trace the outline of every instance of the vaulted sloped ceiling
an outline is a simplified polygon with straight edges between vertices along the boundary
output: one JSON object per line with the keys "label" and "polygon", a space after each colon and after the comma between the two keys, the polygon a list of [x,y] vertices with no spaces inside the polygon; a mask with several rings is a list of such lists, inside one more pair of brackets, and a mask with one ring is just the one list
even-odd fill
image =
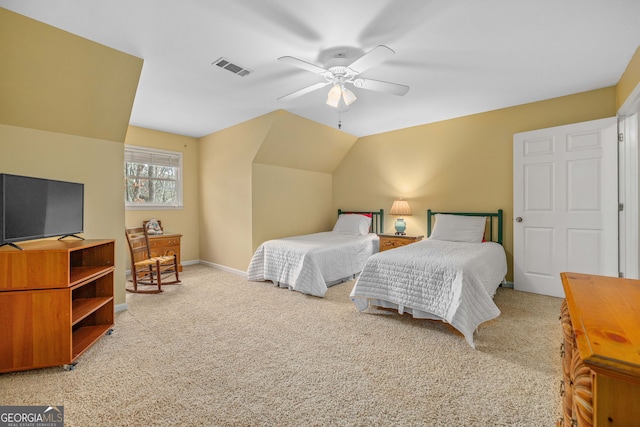
{"label": "vaulted sloped ceiling", "polygon": [[0,123],[10,125],[107,140],[124,142],[143,63],[142,59],[110,48],[0,8],[0,56],[2,63],[0,70]]}
{"label": "vaulted sloped ceiling", "polygon": [[254,163],[257,163],[316,172],[329,173],[333,172],[356,141],[357,137],[282,110],[278,110],[270,114],[273,120],[254,159]]}
{"label": "vaulted sloped ceiling", "polygon": [[[399,96],[353,88],[358,100],[350,106],[341,130],[362,137],[616,85],[640,42],[640,0],[348,0],[199,0],[177,1],[137,0],[0,0],[0,6],[117,50],[145,59],[131,115],[131,125],[199,138],[280,109],[335,128],[337,110],[326,105],[328,86],[288,101],[278,101],[281,96],[323,81],[321,76],[277,60],[285,55],[324,67],[328,53],[340,46],[363,54],[382,44],[396,51],[394,56],[363,72],[362,78],[400,83],[411,87],[407,95]],[[220,57],[253,72],[244,78],[213,64]]]}

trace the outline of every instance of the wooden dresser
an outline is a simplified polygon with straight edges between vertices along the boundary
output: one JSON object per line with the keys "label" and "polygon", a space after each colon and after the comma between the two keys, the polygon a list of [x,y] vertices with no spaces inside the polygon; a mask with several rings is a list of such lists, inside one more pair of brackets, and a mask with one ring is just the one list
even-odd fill
{"label": "wooden dresser", "polygon": [[422,240],[423,236],[400,235],[390,234],[379,234],[380,244],[380,252],[398,247],[404,246]]}
{"label": "wooden dresser", "polygon": [[178,271],[181,272],[182,268],[180,254],[181,239],[182,235],[174,233],[165,233],[161,235],[149,235],[149,241],[151,256],[176,255],[178,266]]}
{"label": "wooden dresser", "polygon": [[563,330],[563,341],[561,345],[563,372],[561,391],[563,402],[563,416],[558,425],[566,426],[627,427],[640,426],[640,280],[636,280],[572,273],[560,273],[566,297],[562,305],[560,318]]}

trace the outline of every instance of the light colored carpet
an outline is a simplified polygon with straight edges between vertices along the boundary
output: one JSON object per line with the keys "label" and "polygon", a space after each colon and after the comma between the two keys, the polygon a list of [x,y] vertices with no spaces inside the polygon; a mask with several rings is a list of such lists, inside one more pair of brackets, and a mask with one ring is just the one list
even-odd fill
{"label": "light colored carpet", "polygon": [[106,336],[81,357],[75,371],[52,368],[0,375],[0,405],[64,405],[66,426],[402,426],[552,426],[560,414],[559,382],[561,377],[559,299],[499,288],[495,300],[502,312],[501,317],[480,326],[476,350],[471,349],[459,333],[441,322],[420,320],[377,309],[370,314],[358,313],[348,297],[354,281],[333,286],[322,299],[275,287],[270,283],[248,282],[240,276],[198,265],[185,267],[182,285],[167,286],[164,293],[156,295],[128,294],[129,310],[117,314],[113,336]]}

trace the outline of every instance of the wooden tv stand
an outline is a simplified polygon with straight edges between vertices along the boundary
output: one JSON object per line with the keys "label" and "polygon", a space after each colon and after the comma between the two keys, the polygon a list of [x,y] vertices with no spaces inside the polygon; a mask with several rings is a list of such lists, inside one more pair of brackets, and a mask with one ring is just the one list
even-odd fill
{"label": "wooden tv stand", "polygon": [[75,241],[41,240],[19,244],[23,250],[7,247],[0,248],[0,350],[0,373],[62,365],[72,368],[81,355],[104,335],[110,333],[114,324],[114,276],[115,240],[89,240]]}

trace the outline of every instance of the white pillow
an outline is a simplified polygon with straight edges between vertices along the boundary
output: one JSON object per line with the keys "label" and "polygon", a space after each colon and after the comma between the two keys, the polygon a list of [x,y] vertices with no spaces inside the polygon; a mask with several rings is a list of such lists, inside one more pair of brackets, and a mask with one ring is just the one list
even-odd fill
{"label": "white pillow", "polygon": [[435,214],[435,226],[429,238],[436,240],[442,240],[458,242],[481,243],[484,236],[486,221],[486,217],[480,216],[470,216],[441,214]]}
{"label": "white pillow", "polygon": [[340,214],[333,230],[335,232],[347,233],[365,235],[369,233],[369,229],[371,224],[372,218],[363,215],[355,214]]}

